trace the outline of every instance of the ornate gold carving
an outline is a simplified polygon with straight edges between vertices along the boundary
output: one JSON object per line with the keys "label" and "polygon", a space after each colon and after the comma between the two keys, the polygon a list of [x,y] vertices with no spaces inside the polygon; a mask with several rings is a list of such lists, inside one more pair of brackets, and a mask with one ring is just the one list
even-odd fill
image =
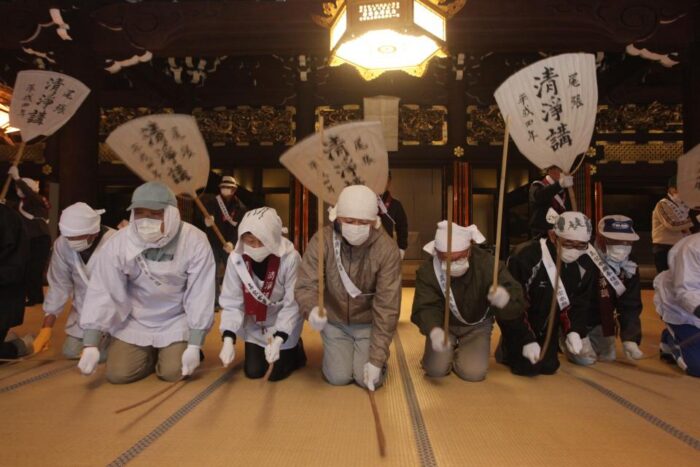
{"label": "ornate gold carving", "polygon": [[245,146],[255,143],[262,145],[282,144],[290,146],[296,142],[295,131],[296,127],[294,119],[295,113],[295,107],[276,107],[264,106],[257,108],[246,106],[209,110],[195,109],[193,113],[205,139],[209,144],[235,144],[239,146]]}
{"label": "ornate gold carving", "polygon": [[471,106],[467,106],[467,144],[473,146],[481,144],[498,145],[503,145],[503,135],[505,130],[504,123],[497,105],[492,105],[487,107]]}
{"label": "ornate gold carving", "polygon": [[332,24],[336,17],[337,12],[344,6],[345,0],[337,0],[334,2],[324,2],[322,5],[323,11],[323,15],[318,15],[312,14],[311,17],[314,22],[318,25],[325,28],[330,28]]}
{"label": "ornate gold carving", "polygon": [[[32,162],[38,164],[43,164],[46,162],[44,157],[45,143],[28,144],[26,147],[22,158],[22,162]],[[18,149],[17,145],[13,146],[12,145],[0,145],[0,162],[12,162]]]}
{"label": "ornate gold carving", "polygon": [[631,104],[616,106],[599,105],[596,123],[596,133],[603,134],[637,133],[641,132],[658,133],[683,133],[683,127],[682,108],[681,104],[669,106],[656,102],[646,105],[639,105]]}
{"label": "ornate gold carving", "polygon": [[131,108],[123,107],[118,107],[107,109],[101,109],[99,133],[100,138],[104,139],[115,129],[122,124],[139,117],[149,115],[174,112],[173,108],[160,108],[153,109],[146,107]]}
{"label": "ornate gold carving", "polygon": [[319,116],[323,116],[324,120],[324,127],[326,127],[349,122],[363,120],[363,113],[361,107],[358,105],[345,105],[340,107],[326,106],[317,107],[315,111],[316,119],[315,130],[319,131]]}
{"label": "ornate gold carving", "polygon": [[678,157],[683,154],[683,142],[675,142],[671,143],[659,141],[655,141],[647,144],[634,144],[633,142],[609,143],[602,145],[604,150],[603,161],[633,162],[638,162],[642,161],[649,162],[676,161]]}
{"label": "ornate gold carving", "polygon": [[447,142],[447,108],[443,106],[434,106],[424,107],[416,105],[406,105],[400,105],[399,114],[399,141],[404,145],[445,145]]}

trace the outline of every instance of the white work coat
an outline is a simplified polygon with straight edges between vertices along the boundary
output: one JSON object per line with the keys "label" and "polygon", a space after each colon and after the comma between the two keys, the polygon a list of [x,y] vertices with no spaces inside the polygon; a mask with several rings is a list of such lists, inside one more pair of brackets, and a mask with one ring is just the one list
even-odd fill
{"label": "white work coat", "polygon": [[43,305],[43,309],[46,314],[57,316],[62,312],[68,300],[72,297],[72,304],[65,328],[66,334],[78,339],[83,339],[83,330],[80,326],[79,319],[88,285],[89,278],[96,262],[98,255],[105,244],[117,231],[108,229],[103,235],[87,263],[84,263],[79,253],[70,247],[66,238],[61,235],[54,243],[53,250],[47,274],[47,279],[49,286]]}
{"label": "white work coat", "polygon": [[203,337],[212,326],[214,317],[215,264],[211,248],[204,232],[183,221],[171,261],[153,261],[145,259],[142,255],[133,255],[133,245],[129,237],[129,230],[133,225],[117,232],[101,253],[91,277],[80,322],[83,329],[100,330],[133,345],[163,348],[175,342],[188,341],[190,337],[190,329]]}
{"label": "white work coat", "polygon": [[[265,322],[256,323],[254,316],[245,314],[243,284],[234,266],[235,261],[243,261],[241,254],[234,251],[229,257],[219,302],[222,308],[220,327],[220,332],[231,331],[247,342],[251,342],[263,347],[267,345],[270,338],[278,331],[288,334],[288,339],[282,344],[281,349],[290,349],[297,345],[303,325],[303,320],[300,314],[294,294],[297,272],[301,258],[291,242],[286,238],[282,238],[285,247],[285,253],[280,260],[280,266],[272,292],[269,298],[271,302],[282,302],[277,305],[268,306]],[[252,278],[258,288],[262,289],[264,281],[259,279],[255,274],[251,273]]]}
{"label": "white work coat", "polygon": [[687,324],[700,328],[700,319],[693,314],[695,309],[700,305],[700,234],[694,234],[679,241],[670,251],[668,257],[669,270],[663,272],[656,276],[654,283],[655,294],[654,301],[656,310],[664,322],[675,325],[682,325]]}

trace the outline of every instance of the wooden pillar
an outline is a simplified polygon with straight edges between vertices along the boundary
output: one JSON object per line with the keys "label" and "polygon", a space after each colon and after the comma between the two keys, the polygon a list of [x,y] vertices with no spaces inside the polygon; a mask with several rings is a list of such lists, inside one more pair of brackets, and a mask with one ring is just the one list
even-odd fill
{"label": "wooden pillar", "polygon": [[[61,209],[76,202],[81,201],[96,207],[99,192],[98,179],[99,124],[100,116],[99,98],[102,81],[106,72],[100,68],[99,61],[90,48],[89,34],[85,34],[83,40],[70,43],[61,58],[61,64],[65,73],[78,79],[90,88],[91,92],[76,113],[56,135],[58,139],[58,155],[59,159],[58,178],[60,192],[59,197]],[[91,29],[91,19],[84,14],[75,24],[76,38],[80,36]],[[71,29],[75,28],[72,22]]]}
{"label": "wooden pillar", "polygon": [[[296,86],[297,97],[296,104],[296,136],[298,141],[314,133],[316,120],[315,110],[316,106],[314,74],[310,66],[310,58],[306,56],[297,57],[298,74]],[[294,225],[292,225],[292,234],[298,250],[303,252],[311,236],[311,232],[315,232],[317,224],[317,218],[316,209],[308,207],[316,207],[316,198],[295,179],[294,216]]]}

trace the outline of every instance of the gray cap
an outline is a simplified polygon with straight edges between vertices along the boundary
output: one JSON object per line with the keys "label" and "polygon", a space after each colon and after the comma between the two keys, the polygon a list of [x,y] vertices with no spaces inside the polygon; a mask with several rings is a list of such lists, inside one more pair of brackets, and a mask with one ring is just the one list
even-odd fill
{"label": "gray cap", "polygon": [[137,208],[142,208],[156,210],[160,210],[164,209],[168,206],[172,206],[177,207],[177,201],[173,192],[164,184],[160,182],[152,181],[139,186],[134,192],[132,196],[131,205],[127,208],[130,210]]}

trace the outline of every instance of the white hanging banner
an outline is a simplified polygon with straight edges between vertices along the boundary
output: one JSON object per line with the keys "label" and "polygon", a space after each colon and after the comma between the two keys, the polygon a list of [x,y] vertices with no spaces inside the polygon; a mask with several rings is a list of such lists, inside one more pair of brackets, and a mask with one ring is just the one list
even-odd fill
{"label": "white hanging banner", "polygon": [[145,181],[161,181],[170,187],[175,194],[188,194],[196,197],[196,190],[205,187],[208,179],[210,163],[206,145],[197,125],[195,118],[189,115],[177,114],[157,114],[134,119],[116,128],[109,136],[106,141],[109,146],[124,162],[130,169]]}
{"label": "white hanging banner", "polygon": [[347,185],[366,185],[379,195],[385,191],[388,175],[388,156],[384,141],[381,122],[367,122],[363,121],[338,125],[323,130],[323,143],[321,143],[321,134],[317,133],[306,138],[288,150],[280,157],[280,161],[302,184],[328,204],[335,205],[340,193]]}
{"label": "white hanging banner", "polygon": [[384,139],[387,151],[398,151],[399,102],[400,98],[391,96],[376,96],[376,97],[363,98],[364,121],[380,121],[382,125]]}
{"label": "white hanging banner", "polygon": [[58,130],[72,117],[89,94],[91,90],[78,80],[70,76],[56,72],[37,70],[25,70],[18,73],[14,86],[9,117],[10,126],[20,129],[22,141],[27,142],[38,136],[49,136]]}
{"label": "white hanging banner", "polygon": [[540,169],[556,165],[568,174],[576,158],[589,149],[597,111],[598,95],[595,58],[592,54],[573,53],[547,58],[532,64],[509,77],[496,91],[494,95],[504,119],[510,116],[510,134],[521,153]]}
{"label": "white hanging banner", "polygon": [[688,206],[694,208],[700,207],[700,144],[692,148],[689,152],[678,158],[677,163],[677,185],[678,193],[682,201]]}

